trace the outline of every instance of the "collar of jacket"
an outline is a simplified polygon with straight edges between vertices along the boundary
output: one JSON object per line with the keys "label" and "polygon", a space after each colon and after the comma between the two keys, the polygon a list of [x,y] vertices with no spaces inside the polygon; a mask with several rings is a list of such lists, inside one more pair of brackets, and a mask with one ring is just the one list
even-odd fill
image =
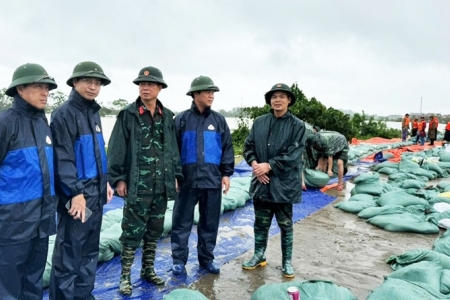
{"label": "collar of jacket", "polygon": [[[135,101],[135,102],[127,106],[125,109],[126,110],[133,114],[138,114],[139,116],[139,113],[138,106],[139,108],[142,103],[143,105],[140,95]],[[158,98],[156,104],[159,109],[160,107],[161,113],[161,115],[164,115],[163,112],[165,108],[164,107],[162,103]]]}
{"label": "collar of jacket", "polygon": [[[137,110],[139,115],[142,115],[149,110],[147,108],[144,104],[140,96],[139,96],[135,102],[134,108]],[[164,108],[161,102],[157,99],[156,102],[156,107],[160,115],[163,116],[163,108]],[[142,111],[141,109],[142,106]]]}
{"label": "collar of jacket", "polygon": [[42,110],[37,108],[33,106],[23,99],[20,95],[16,94],[14,97],[14,100],[12,105],[12,109],[23,115],[24,115],[30,118],[45,118],[45,110]]}
{"label": "collar of jacket", "polygon": [[[285,118],[292,116],[291,115],[291,113],[288,109],[287,112],[282,116],[277,118]],[[270,114],[271,112],[272,116],[276,118],[274,114],[274,110],[272,109],[270,109]]]}
{"label": "collar of jacket", "polygon": [[95,99],[93,100],[88,100],[83,97],[73,88],[69,96],[68,101],[70,101],[76,106],[83,111],[91,109],[94,113],[98,112],[101,108],[101,106],[97,103]]}
{"label": "collar of jacket", "polygon": [[194,101],[192,101],[191,108],[191,110],[195,113],[199,115],[203,115],[204,117],[208,117],[211,112],[211,107],[208,107],[204,109],[203,113],[200,112],[197,106],[196,106]]}

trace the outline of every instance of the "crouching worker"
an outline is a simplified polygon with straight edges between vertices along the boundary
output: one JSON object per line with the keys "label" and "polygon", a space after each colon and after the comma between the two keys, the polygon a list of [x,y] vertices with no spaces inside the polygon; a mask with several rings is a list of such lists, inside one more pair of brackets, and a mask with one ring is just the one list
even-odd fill
{"label": "crouching worker", "polygon": [[49,235],[56,234],[53,163],[53,147],[51,131],[44,110],[46,106],[49,91],[57,87],[55,82],[40,65],[28,63],[17,68],[12,76],[12,82],[6,91],[6,95],[14,98],[11,108],[0,114],[0,233],[0,299],[43,299],[43,274],[46,263]]}
{"label": "crouching worker", "polygon": [[136,250],[143,239],[142,267],[140,275],[143,280],[158,285],[164,285],[164,280],[156,275],[154,265],[156,250],[156,242],[162,236],[168,198],[174,200],[176,196],[177,184],[176,178],[182,181],[181,168],[173,118],[173,112],[163,106],[158,98],[159,92],[167,86],[159,69],[152,67],[145,67],[140,71],[138,77],[132,82],[139,86],[139,96],[134,103],[130,104],[119,113],[108,145],[109,169],[109,181],[116,190],[117,194],[125,199],[123,213],[121,242],[122,246],[121,259],[122,268],[120,281],[119,292],[124,295],[131,295],[132,289],[130,274]]}
{"label": "crouching worker", "polygon": [[296,276],[292,264],[293,232],[293,204],[301,201],[302,186],[300,186],[302,170],[302,156],[304,148],[305,132],[305,126],[303,122],[292,114],[288,108],[294,104],[296,100],[295,96],[286,84],[276,84],[265,95],[266,103],[272,107],[271,112],[256,119],[244,144],[244,157],[248,164],[252,166],[253,176],[250,189],[250,193],[253,198],[253,203],[255,216],[254,229],[254,236],[255,240],[253,257],[242,264],[242,268],[249,270],[266,265],[265,251],[267,246],[269,230],[274,214],[281,231],[282,271],[283,276],[290,278]]}
{"label": "crouching worker", "polygon": [[319,169],[325,171],[331,178],[333,175],[333,161],[337,161],[338,170],[337,171],[338,183],[337,190],[342,191],[344,187],[343,176],[347,173],[348,154],[349,148],[347,140],[343,135],[337,132],[329,131],[322,131],[315,134],[308,135],[306,142],[306,147],[312,147],[319,152],[320,157],[318,164]]}

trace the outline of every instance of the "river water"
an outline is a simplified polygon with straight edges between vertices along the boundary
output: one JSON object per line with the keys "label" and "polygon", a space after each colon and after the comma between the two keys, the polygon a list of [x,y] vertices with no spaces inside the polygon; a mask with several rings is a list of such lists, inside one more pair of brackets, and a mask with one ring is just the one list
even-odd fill
{"label": "river water", "polygon": [[[112,117],[103,117],[101,118],[103,130],[104,139],[106,144],[108,143],[111,133],[115,123],[116,117],[110,116]],[[238,128],[238,124],[239,118],[231,117],[227,117],[226,120],[230,129],[230,130],[234,130]],[[401,129],[401,122],[386,122],[388,128],[399,129]],[[438,130],[442,132],[446,129],[445,128],[446,124],[439,124]],[[50,120],[50,115],[47,115],[48,120]]]}

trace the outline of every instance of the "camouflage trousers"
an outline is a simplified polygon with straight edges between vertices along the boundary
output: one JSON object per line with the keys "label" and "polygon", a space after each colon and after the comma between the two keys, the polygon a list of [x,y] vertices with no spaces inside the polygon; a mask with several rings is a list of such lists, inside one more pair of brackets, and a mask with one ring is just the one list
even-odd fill
{"label": "camouflage trousers", "polygon": [[292,255],[293,235],[293,224],[292,220],[293,214],[293,204],[289,203],[275,203],[260,201],[253,201],[255,217],[254,227],[255,245],[255,254],[260,255],[264,254],[267,246],[268,236],[273,217],[275,216],[281,232],[281,245],[283,257],[283,260],[290,260]]}
{"label": "camouflage trousers", "polygon": [[126,203],[123,209],[122,232],[120,239],[123,247],[134,249],[138,247],[143,239],[145,243],[149,243],[156,246],[156,242],[161,236],[163,232],[165,215],[167,207],[167,200],[165,194],[156,194],[154,195],[139,195],[136,202],[133,204]]}

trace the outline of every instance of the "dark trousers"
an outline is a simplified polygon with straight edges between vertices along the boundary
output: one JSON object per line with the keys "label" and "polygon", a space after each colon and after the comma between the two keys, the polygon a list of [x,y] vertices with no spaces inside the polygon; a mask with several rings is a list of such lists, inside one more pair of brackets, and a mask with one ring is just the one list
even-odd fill
{"label": "dark trousers", "polygon": [[66,212],[58,212],[58,226],[52,260],[52,268],[50,280],[49,294],[49,298],[56,300],[72,299],[77,300],[94,299],[91,293],[93,292],[98,259],[100,234],[103,210],[99,209],[92,212],[92,216],[84,223],[79,220],[75,220]]}
{"label": "dark trousers", "polygon": [[272,221],[274,215],[282,233],[289,233],[293,232],[293,224],[292,220],[293,214],[293,205],[290,203],[275,203],[260,201],[253,201],[255,217],[254,228],[255,236],[264,236],[268,234]]}
{"label": "dark trousers", "polygon": [[17,244],[7,245],[0,245],[0,299],[43,299],[43,273],[45,268],[48,249],[48,238],[40,238],[36,237],[26,242]]}
{"label": "dark trousers", "polygon": [[167,208],[167,200],[165,194],[157,194],[155,195],[139,196],[137,201],[133,204],[126,203],[123,210],[122,229],[122,234],[120,238],[123,247],[131,248],[135,250],[143,239],[145,243],[154,243],[156,248],[156,241],[163,235],[165,215]]}
{"label": "dark trousers", "polygon": [[190,189],[182,189],[179,193],[175,203],[173,212],[171,241],[173,264],[186,264],[187,262],[189,253],[188,242],[194,219],[194,209],[197,203],[199,203],[199,209],[200,217],[197,225],[198,241],[197,246],[199,264],[204,264],[214,260],[213,250],[215,248],[220,217],[222,193],[221,189],[203,189],[194,188]]}

